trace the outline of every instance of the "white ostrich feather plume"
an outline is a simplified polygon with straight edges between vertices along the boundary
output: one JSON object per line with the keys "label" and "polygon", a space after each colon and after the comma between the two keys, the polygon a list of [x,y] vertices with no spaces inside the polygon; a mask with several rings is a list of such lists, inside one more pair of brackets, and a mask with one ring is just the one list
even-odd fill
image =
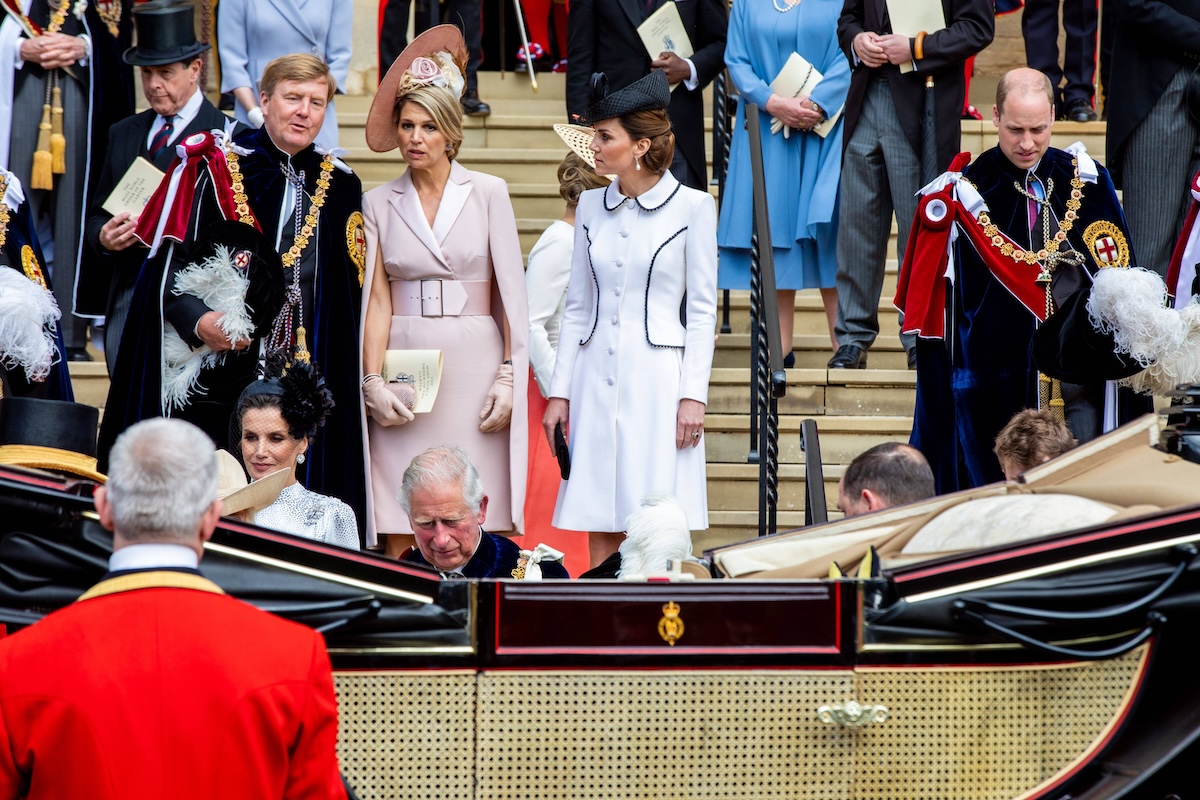
{"label": "white ostrich feather plume", "polygon": [[[246,272],[237,268],[233,262],[233,249],[218,244],[213,254],[200,262],[190,264],[177,274],[172,292],[176,295],[189,294],[201,299],[210,309],[223,313],[218,325],[231,341],[243,338],[253,338],[254,327],[245,304],[249,283]],[[179,409],[188,404],[190,395],[206,391],[199,381],[202,370],[214,367],[224,361],[225,351],[215,352],[207,344],[193,350],[170,324],[163,322],[163,361],[161,396],[165,409]]]}
{"label": "white ostrich feather plume", "polygon": [[62,316],[52,293],[14,269],[0,266],[0,365],[10,370],[20,367],[24,370],[27,379],[34,382],[44,381],[59,357],[55,339],[55,325]]}
{"label": "white ostrich feather plume", "polygon": [[669,571],[671,559],[685,560],[691,558],[692,544],[686,511],[674,496],[666,493],[651,493],[642,499],[638,510],[630,514],[626,522],[627,536],[620,546],[621,566],[618,577],[622,578],[660,574]]}
{"label": "white ostrich feather plume", "polygon": [[1118,383],[1144,394],[1162,394],[1179,384],[1200,381],[1200,306],[1194,301],[1180,310],[1166,306],[1167,289],[1162,277],[1155,272],[1139,268],[1124,269],[1106,268],[1099,271],[1095,277],[1088,305],[1090,321],[1099,332],[1113,334],[1117,351],[1134,359],[1146,369]]}

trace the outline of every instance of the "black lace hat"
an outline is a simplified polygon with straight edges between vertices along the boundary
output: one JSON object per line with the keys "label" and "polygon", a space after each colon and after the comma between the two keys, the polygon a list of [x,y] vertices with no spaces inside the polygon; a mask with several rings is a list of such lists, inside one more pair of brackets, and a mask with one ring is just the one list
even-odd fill
{"label": "black lace hat", "polygon": [[137,66],[158,66],[180,62],[189,62],[210,49],[209,45],[196,41],[194,25],[194,8],[191,2],[176,0],[151,0],[134,6],[132,12],[136,28],[137,46],[127,49],[122,55],[122,60],[129,64]]}
{"label": "black lace hat", "polygon": [[607,76],[603,73],[593,73],[589,87],[589,106],[583,124],[592,125],[601,120],[616,118],[635,111],[651,109],[667,109],[670,103],[670,87],[664,70],[656,69],[637,81],[617,91],[609,93]]}

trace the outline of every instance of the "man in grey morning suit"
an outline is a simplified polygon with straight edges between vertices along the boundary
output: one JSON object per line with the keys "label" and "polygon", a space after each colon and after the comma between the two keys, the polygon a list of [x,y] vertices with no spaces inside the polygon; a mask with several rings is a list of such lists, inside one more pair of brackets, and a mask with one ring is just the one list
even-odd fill
{"label": "man in grey morning suit", "polygon": [[1123,190],[1123,206],[1140,265],[1164,275],[1191,200],[1189,185],[1200,164],[1200,77],[1193,76],[1200,64],[1200,0],[1108,0],[1116,29],[1113,47],[1114,70],[1107,91],[1107,151],[1109,169],[1116,187]]}
{"label": "man in grey morning suit", "polygon": [[196,42],[193,31],[193,7],[189,4],[168,3],[161,0],[140,5],[134,11],[139,44],[123,55],[125,60],[139,68],[143,91],[150,108],[116,123],[110,130],[108,147],[94,197],[85,222],[85,235],[92,250],[86,256],[89,268],[112,272],[106,308],[105,357],[111,377],[138,272],[148,251],[132,235],[138,219],[125,212],[114,217],[101,207],[131,165],[140,155],[165,172],[176,159],[174,145],[193,133],[223,128],[227,118],[204,97],[198,86],[202,54],[210,46]]}
{"label": "man in grey morning suit", "polygon": [[[916,193],[922,184],[922,112],[928,75],[934,79],[936,143],[936,164],[927,178],[944,171],[960,146],[960,118],[965,92],[963,61],[990,44],[995,30],[993,0],[942,0],[946,29],[911,38],[892,33],[886,0],[846,0],[838,27],[839,42],[853,69],[846,107],[838,245],[838,316],[836,331],[839,347],[828,366],[832,368],[858,368],[866,366],[866,354],[879,332],[878,307],[883,283],[890,222],[895,211],[898,230],[898,257],[903,258],[909,228],[917,206]],[[913,341],[905,341],[910,368],[915,365]],[[900,65],[914,65],[913,71],[901,73]]]}

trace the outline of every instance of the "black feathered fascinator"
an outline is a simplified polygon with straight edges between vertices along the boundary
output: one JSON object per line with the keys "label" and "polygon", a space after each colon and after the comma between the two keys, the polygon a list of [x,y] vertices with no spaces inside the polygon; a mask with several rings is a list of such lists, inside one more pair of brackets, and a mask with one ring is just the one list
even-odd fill
{"label": "black feathered fascinator", "polygon": [[608,80],[605,73],[593,73],[589,86],[589,106],[582,124],[593,125],[602,120],[616,118],[635,111],[650,109],[667,109],[670,103],[670,87],[664,71],[656,69],[637,81],[617,91],[609,93]]}
{"label": "black feathered fascinator", "polygon": [[279,407],[291,435],[296,438],[311,438],[323,423],[335,404],[332,394],[316,367],[307,360],[295,359],[289,362],[283,353],[276,353],[268,358],[262,368],[260,378],[249,385],[242,393],[238,401],[235,422],[239,429],[240,440],[240,421],[248,399],[256,395],[274,395],[280,397]]}

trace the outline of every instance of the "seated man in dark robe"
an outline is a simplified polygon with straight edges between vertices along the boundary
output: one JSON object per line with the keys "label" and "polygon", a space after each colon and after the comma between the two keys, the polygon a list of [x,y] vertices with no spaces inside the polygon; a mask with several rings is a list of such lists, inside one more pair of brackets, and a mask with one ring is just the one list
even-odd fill
{"label": "seated man in dark robe", "polygon": [[[1035,331],[1067,300],[1090,286],[1092,276],[1101,268],[1130,266],[1134,258],[1125,219],[1108,173],[1078,143],[1065,150],[1049,147],[1054,115],[1052,87],[1044,74],[1024,67],[1007,73],[998,84],[993,120],[999,132],[999,146],[984,152],[957,177],[965,153],[942,181],[931,184],[919,206],[902,271],[896,305],[906,312],[905,329],[919,334],[917,398],[911,443],[927,456],[941,493],[999,481],[1004,477],[992,452],[995,435],[1022,408],[1048,408],[1062,416],[1080,443],[1094,438],[1119,418],[1115,390],[1106,394],[1105,380],[1069,384],[1039,372],[1030,351]],[[957,242],[950,244],[950,229],[958,228]]]}
{"label": "seated man in dark robe", "polygon": [[17,176],[0,165],[0,397],[17,396],[69,401],[74,399],[65,357],[60,325],[61,314],[48,280],[45,261],[24,196],[23,188]]}
{"label": "seated man in dark robe", "polygon": [[407,511],[417,544],[401,556],[402,560],[436,569],[448,578],[506,578],[529,579],[570,577],[561,563],[562,556],[540,546],[531,551],[521,549],[508,538],[485,532],[482,527],[486,517],[487,501],[479,474],[463,450],[457,447],[440,447],[430,449],[416,456],[405,471],[399,491],[399,503]]}

